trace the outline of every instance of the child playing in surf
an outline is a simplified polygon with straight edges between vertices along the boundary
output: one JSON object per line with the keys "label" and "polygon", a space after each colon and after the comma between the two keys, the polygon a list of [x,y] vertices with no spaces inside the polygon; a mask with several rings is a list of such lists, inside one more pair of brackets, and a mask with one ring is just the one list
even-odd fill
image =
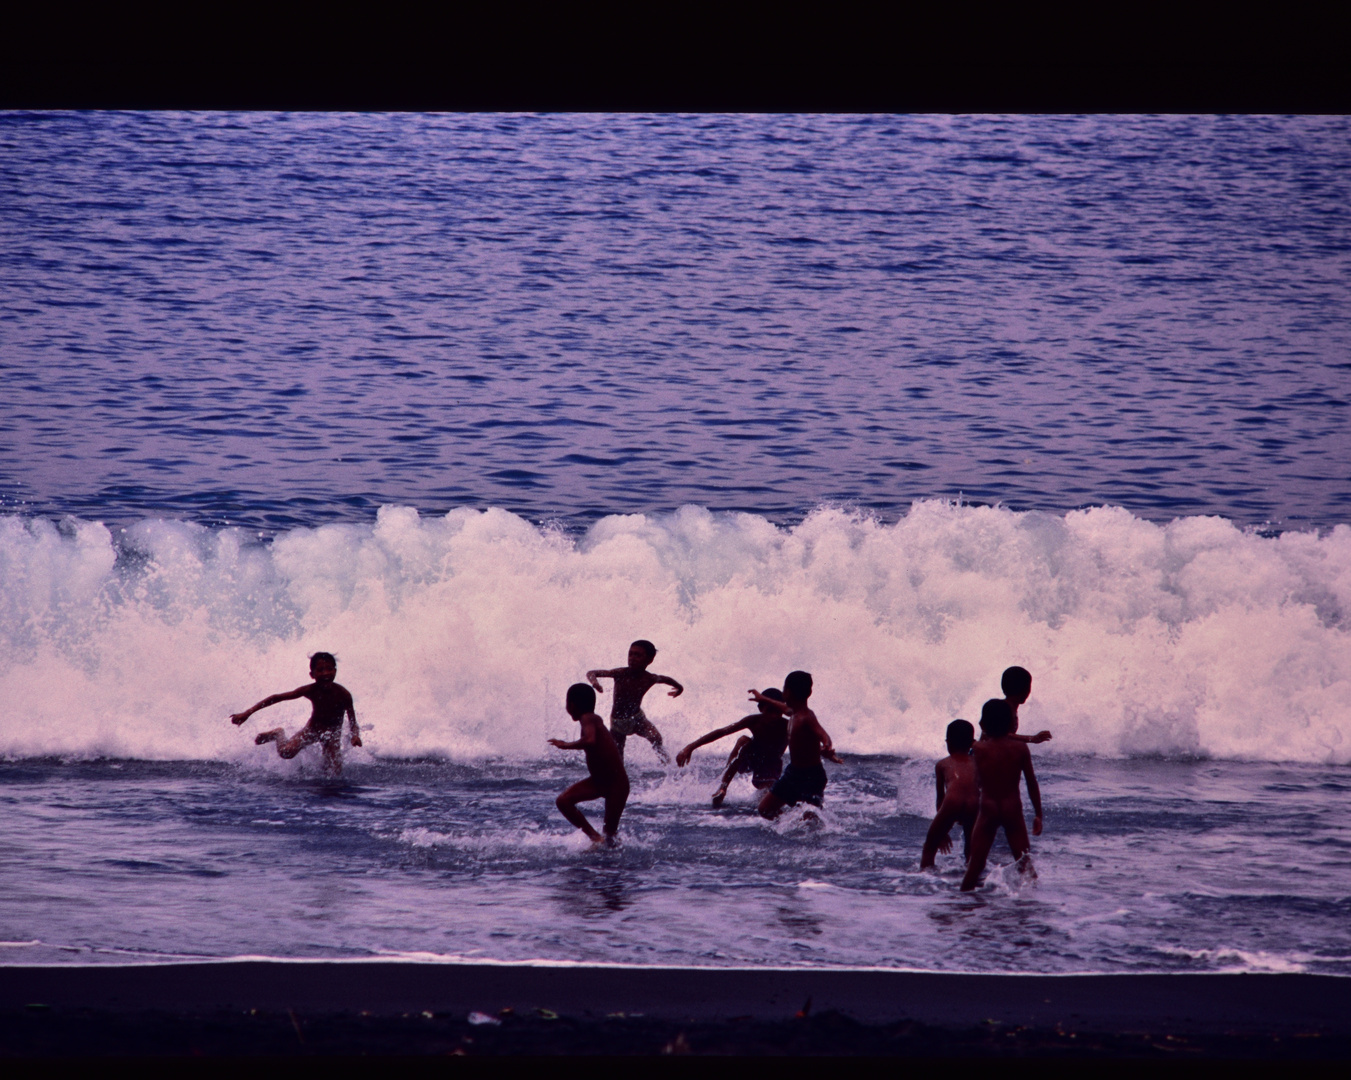
{"label": "child playing in surf", "polygon": [[1035,744],[1049,741],[1053,736],[1048,729],[1031,736],[1017,734],[1018,726],[1018,709],[1029,699],[1032,682],[1032,676],[1028,670],[1020,666],[1011,666],[1004,671],[1001,677],[1001,688],[1005,695],[1004,699],[1012,710],[1013,722],[1010,737],[1022,742]]}
{"label": "child playing in surf", "polygon": [[956,719],[947,726],[946,743],[950,755],[936,763],[935,770],[937,812],[923,844],[920,869],[933,867],[937,851],[948,853],[951,849],[950,830],[955,823],[961,826],[964,838],[964,857],[969,855],[971,829],[977,817],[980,792],[973,759],[974,727],[966,720]]}
{"label": "child playing in surf", "polygon": [[1027,857],[1030,847],[1019,789],[1020,778],[1026,777],[1028,794],[1034,809],[1033,835],[1041,835],[1043,825],[1040,795],[1027,743],[1010,737],[1013,720],[1012,710],[1006,701],[991,698],[983,707],[980,725],[984,734],[982,740],[973,745],[973,755],[980,792],[979,808],[971,836],[968,866],[961,886],[962,892],[974,889],[979,881],[998,830],[1002,827],[1014,857],[1019,863],[1020,872],[1034,872]]}
{"label": "child playing in surf", "polygon": [[[676,757],[677,766],[685,767],[695,749],[741,730],[750,732],[738,739],[731,753],[719,787],[712,796],[712,804],[715,809],[722,805],[732,779],[740,773],[750,772],[752,785],[758,789],[769,789],[779,778],[782,771],[782,755],[788,743],[788,720],[778,709],[761,704],[757,713],[746,716],[734,723],[707,733],[680,750]],[[780,690],[772,688],[764,690],[761,696],[783,704],[785,698]]]}
{"label": "child playing in surf", "polygon": [[626,738],[630,735],[637,735],[648,740],[663,763],[669,762],[660,731],[645,717],[641,706],[644,695],[655,684],[665,684],[673,687],[668,696],[676,697],[683,693],[683,686],[670,677],[649,673],[646,669],[655,657],[656,647],[649,641],[640,639],[632,643],[628,651],[628,667],[605,670],[591,670],[586,673],[586,679],[597,692],[604,693],[597,678],[612,678],[614,682],[610,729],[622,759]]}
{"label": "child playing in surf", "polygon": [[[581,726],[579,739],[572,742],[551,738],[547,742],[560,749],[579,749],[585,752],[589,776],[568,787],[556,800],[556,806],[567,820],[581,830],[594,844],[606,840],[612,844],[631,788],[616,741],[594,710],[595,691],[587,684],[577,683],[569,687],[566,697],[566,710]],[[576,804],[597,799],[605,799],[604,839],[591,825]]]}
{"label": "child playing in surf", "polygon": [[[828,779],[822,764],[822,757],[840,764],[843,760],[836,755],[830,737],[807,704],[813,689],[813,680],[809,673],[795,670],[786,677],[783,687],[784,702],[779,702],[754,690],[749,691],[752,699],[774,711],[787,712],[789,716],[788,746],[790,755],[789,764],[783,775],[761,799],[757,811],[767,819],[775,819],[785,807],[805,801],[820,808]],[[804,818],[815,818],[809,810]]]}
{"label": "child playing in surf", "polygon": [[310,674],[313,682],[292,691],[271,695],[243,712],[233,714],[230,718],[235,725],[241,725],[255,712],[278,703],[303,697],[312,703],[312,714],[306,726],[290,739],[286,738],[284,729],[278,728],[259,734],[254,741],[258,745],[275,741],[278,754],[285,759],[293,758],[305,747],[317,742],[322,746],[325,770],[338,775],[342,769],[341,738],[344,713],[350,721],[352,747],[362,746],[352,695],[348,690],[335,682],[337,666],[335,656],[326,652],[317,652],[310,657]]}

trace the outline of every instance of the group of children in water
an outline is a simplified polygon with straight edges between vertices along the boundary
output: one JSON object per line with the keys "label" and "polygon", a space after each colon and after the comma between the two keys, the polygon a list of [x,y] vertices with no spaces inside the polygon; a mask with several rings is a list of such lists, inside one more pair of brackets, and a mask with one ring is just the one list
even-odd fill
{"label": "group of children in water", "polygon": [[[1042,805],[1028,745],[1051,739],[1048,730],[1029,737],[1017,733],[1019,708],[1030,696],[1031,676],[1023,667],[1009,667],[1002,675],[1004,698],[987,700],[982,709],[980,741],[969,722],[955,719],[946,729],[948,756],[936,764],[937,812],[923,845],[921,869],[933,866],[937,851],[951,851],[951,827],[962,827],[967,867],[961,888],[966,892],[977,885],[1000,827],[1022,872],[1030,871],[1029,842],[1019,790],[1023,777],[1034,809],[1033,836],[1042,832]],[[631,788],[623,760],[626,739],[633,734],[648,740],[663,762],[669,761],[660,732],[643,714],[642,697],[656,684],[671,686],[669,696],[678,697],[685,690],[677,680],[647,671],[658,650],[649,640],[637,640],[629,647],[627,667],[587,671],[586,681],[568,687],[565,710],[581,725],[578,740],[548,739],[558,749],[584,751],[589,774],[557,796],[556,805],[565,818],[595,843],[614,842]],[[746,772],[761,795],[757,811],[769,820],[801,802],[820,807],[828,778],[821,761],[843,762],[808,702],[814,685],[811,674],[793,670],[781,688],[748,691],[758,711],[694,740],[676,754],[676,764],[684,768],[697,748],[741,731],[711,802],[720,808],[734,777]],[[313,706],[308,724],[289,740],[281,727],[258,734],[256,744],[275,743],[280,757],[291,759],[307,746],[319,743],[327,771],[340,772],[342,721],[350,720],[351,746],[362,746],[351,693],[335,682],[337,665],[333,654],[318,651],[310,659],[311,684],[270,696],[229,719],[240,726],[256,711],[283,701],[307,698]],[[609,728],[594,711],[602,677],[614,681]],[[603,834],[596,831],[577,804],[604,799]],[[785,748],[790,754],[786,770],[781,762]]]}

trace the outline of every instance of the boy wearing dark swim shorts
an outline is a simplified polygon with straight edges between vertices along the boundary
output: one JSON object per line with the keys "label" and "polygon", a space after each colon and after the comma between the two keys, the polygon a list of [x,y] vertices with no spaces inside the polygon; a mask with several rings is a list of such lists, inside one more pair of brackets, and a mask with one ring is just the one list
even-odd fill
{"label": "boy wearing dark swim shorts", "polygon": [[783,688],[785,702],[781,703],[751,690],[751,698],[774,709],[785,710],[789,715],[788,743],[790,762],[783,775],[761,799],[757,812],[768,819],[775,819],[785,807],[805,801],[820,808],[828,778],[822,764],[822,757],[840,764],[843,760],[835,753],[830,737],[807,704],[813,688],[812,675],[803,671],[793,671],[786,677]]}
{"label": "boy wearing dark swim shorts", "polygon": [[676,697],[683,693],[683,686],[672,678],[651,673],[646,670],[655,657],[656,647],[649,641],[642,639],[632,642],[628,651],[628,667],[605,670],[596,669],[586,672],[586,679],[597,693],[605,692],[597,680],[602,677],[614,679],[610,724],[610,730],[622,758],[626,740],[629,735],[637,735],[649,741],[662,763],[669,763],[669,757],[664,748],[661,733],[646,717],[641,706],[644,695],[655,684],[665,684],[673,687],[668,696]]}
{"label": "boy wearing dark swim shorts", "polygon": [[[709,732],[687,745],[676,756],[677,765],[684,768],[695,749],[741,730],[750,732],[738,739],[731,753],[719,787],[712,796],[713,808],[721,807],[732,779],[740,773],[750,773],[753,786],[758,789],[768,789],[780,778],[782,771],[782,756],[788,742],[788,721],[780,710],[761,704],[757,713],[746,716],[733,724]],[[780,689],[765,689],[761,696],[783,704],[784,696]]]}

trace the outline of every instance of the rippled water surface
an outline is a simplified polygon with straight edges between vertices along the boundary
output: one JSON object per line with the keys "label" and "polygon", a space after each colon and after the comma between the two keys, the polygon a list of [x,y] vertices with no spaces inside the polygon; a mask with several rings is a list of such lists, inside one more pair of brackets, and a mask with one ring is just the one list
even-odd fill
{"label": "rippled water surface", "polygon": [[10,114],[0,116],[0,311],[0,485],[11,508],[127,521],[150,511],[269,528],[368,518],[377,505],[494,505],[579,527],[605,513],[662,511],[687,503],[792,519],[824,500],[897,515],[915,498],[941,495],[1053,511],[1109,501],[1156,520],[1206,512],[1244,523],[1339,523],[1351,507],[1347,429],[1351,382],[1351,123],[1346,118],[370,116]]}
{"label": "rippled water surface", "polygon": [[690,776],[634,765],[636,786],[618,851],[591,851],[552,809],[552,797],[578,770],[557,764],[523,774],[513,767],[409,763],[354,768],[341,785],[256,767],[32,763],[0,765],[0,795],[6,813],[0,917],[8,962],[101,962],[253,954],[317,957],[426,954],[462,958],[711,965],[816,964],[994,971],[1291,970],[1351,974],[1345,882],[1351,857],[1346,781],[1306,767],[1142,762],[1128,766],[1065,758],[1043,767],[1048,832],[1037,842],[1039,879],[1029,884],[1004,864],[976,897],[957,894],[961,871],[955,856],[940,857],[938,874],[918,872],[918,855],[931,810],[929,766],[874,756],[834,767],[821,828],[790,820],[770,825],[751,813],[749,784],[739,780],[721,813],[707,807],[715,776],[712,756]]}

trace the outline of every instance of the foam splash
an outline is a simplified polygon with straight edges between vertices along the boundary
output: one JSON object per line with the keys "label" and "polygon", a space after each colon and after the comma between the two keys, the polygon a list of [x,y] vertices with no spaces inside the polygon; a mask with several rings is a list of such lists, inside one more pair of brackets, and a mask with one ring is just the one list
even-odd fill
{"label": "foam splash", "polygon": [[[575,540],[500,510],[459,509],[431,519],[403,506],[382,508],[373,526],[336,525],[295,530],[263,546],[241,531],[149,520],[116,537],[98,523],[0,517],[0,671],[6,708],[0,716],[0,753],[11,756],[78,755],[170,759],[243,759],[254,755],[255,721],[235,730],[226,714],[306,681],[308,652],[334,650],[377,755],[536,760],[550,753],[543,740],[573,730],[562,708],[563,690],[589,667],[621,665],[630,639],[648,637],[660,647],[653,669],[681,679],[686,695],[649,694],[648,713],[673,746],[747,712],[746,688],[776,684],[794,667],[815,673],[817,711],[843,752],[935,756],[952,717],[974,718],[1009,663],[1028,666],[1036,680],[1021,726],[1054,730],[1052,750],[1117,755],[1156,754],[1338,763],[1351,762],[1351,527],[1267,538],[1211,516],[1154,524],[1115,507],[1055,515],[921,501],[894,525],[824,508],[790,529],[754,516],[686,507],[670,516],[610,516]],[[261,715],[268,726],[304,722],[306,705],[290,702]]]}

